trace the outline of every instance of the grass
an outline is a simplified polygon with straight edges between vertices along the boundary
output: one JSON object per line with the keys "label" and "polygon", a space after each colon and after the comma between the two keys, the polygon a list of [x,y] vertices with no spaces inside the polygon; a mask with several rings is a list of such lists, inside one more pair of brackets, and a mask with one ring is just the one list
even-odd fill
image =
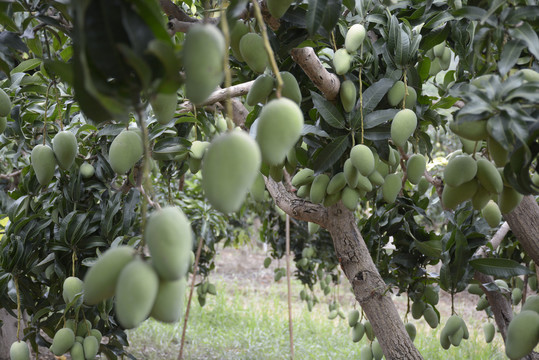
{"label": "grass", "polygon": [[[254,284],[241,283],[237,280],[232,281],[214,280],[218,290],[218,296],[208,296],[206,304],[202,309],[194,297],[187,329],[187,345],[184,351],[184,359],[241,359],[272,360],[289,358],[288,313],[286,302],[286,283],[282,281],[267,288]],[[326,304],[317,304],[312,312],[308,312],[306,304],[295,297],[293,305],[295,359],[359,359],[361,347],[369,343],[365,336],[359,343],[353,343],[347,321],[339,318],[332,320],[327,319],[328,310]],[[442,349],[439,343],[440,326],[433,331],[423,320],[414,321],[419,332],[414,342],[425,359],[505,359],[499,334],[491,345],[484,342],[481,326],[482,320],[472,318],[466,320],[470,333],[470,340],[464,340],[458,348],[452,347],[446,351]],[[129,332],[130,352],[139,359],[177,359],[183,322],[171,325],[159,323],[150,319],[134,330]],[[300,284],[294,283],[294,295],[299,292]],[[405,302],[403,298],[396,298],[397,302]],[[345,313],[349,310],[343,301]],[[447,319],[447,315],[442,312],[443,320]],[[460,304],[469,307],[473,304]]]}

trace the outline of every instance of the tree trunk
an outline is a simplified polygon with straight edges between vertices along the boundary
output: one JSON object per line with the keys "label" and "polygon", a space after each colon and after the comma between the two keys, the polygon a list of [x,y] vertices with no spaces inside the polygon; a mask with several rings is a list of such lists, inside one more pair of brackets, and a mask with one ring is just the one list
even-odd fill
{"label": "tree trunk", "polygon": [[17,340],[17,319],[12,316],[4,309],[0,309],[0,319],[3,323],[0,329],[0,360],[10,360],[9,350],[10,351],[11,344]]}
{"label": "tree trunk", "polygon": [[352,212],[345,208],[341,202],[329,208],[300,199],[293,194],[287,191],[282,183],[278,183],[267,177],[265,185],[278,206],[289,215],[299,220],[314,222],[327,229],[332,236],[337,257],[345,274],[352,285],[355,296],[372,325],[375,334],[383,350],[385,356],[387,360],[402,359],[422,359],[421,355],[412,342],[405,329],[404,325],[392,300],[390,294],[373,261],[357,226],[357,221]]}
{"label": "tree trunk", "polygon": [[[507,328],[509,324],[513,317],[513,312],[511,307],[511,303],[509,299],[499,292],[490,292],[482,286],[482,288],[486,295],[489,304],[494,315],[495,320],[499,331],[505,343]],[[485,284],[494,281],[493,277],[476,271],[473,277],[481,283],[481,284]]]}
{"label": "tree trunk", "polygon": [[525,251],[527,255],[531,257],[534,262],[539,265],[539,206],[533,195],[527,195],[529,196],[524,196],[521,202],[514,210],[509,213],[504,215],[505,220],[507,221],[512,231],[518,239]]}

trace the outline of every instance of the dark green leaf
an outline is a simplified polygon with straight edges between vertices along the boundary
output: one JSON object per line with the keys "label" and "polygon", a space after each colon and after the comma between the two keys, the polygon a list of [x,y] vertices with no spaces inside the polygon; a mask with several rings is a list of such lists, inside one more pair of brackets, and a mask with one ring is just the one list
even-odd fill
{"label": "dark green leaf", "polygon": [[330,136],[323,130],[316,126],[307,124],[304,124],[301,134],[301,136],[304,136],[308,134],[313,134],[322,137],[329,138]]}
{"label": "dark green leaf", "polygon": [[[387,78],[383,78],[373,84],[364,91],[363,96],[363,108],[364,114],[373,111],[385,95],[393,85],[395,81],[391,79]],[[357,106],[359,106],[359,99]]]}
{"label": "dark green leaf", "polygon": [[499,73],[503,76],[515,65],[519,58],[522,51],[526,46],[523,42],[517,39],[511,39],[506,43],[504,47],[498,63],[498,69]]}
{"label": "dark green leaf", "polygon": [[459,99],[454,97],[448,96],[441,98],[440,100],[431,106],[431,109],[437,109],[439,108],[444,109],[448,109],[452,107]]}
{"label": "dark green leaf", "polygon": [[327,0],[308,0],[308,7],[306,19],[307,21],[307,30],[311,36],[315,34],[318,30],[322,22],[324,16],[324,12],[327,4]]}
{"label": "dark green leaf", "polygon": [[322,149],[314,160],[313,163],[313,170],[317,173],[323,172],[333,165],[337,161],[339,160],[346,150],[348,146],[349,142],[349,135],[344,135],[337,138]]}
{"label": "dark green leaf", "polygon": [[519,27],[515,28],[509,30],[510,35],[525,42],[531,54],[537,59],[539,59],[539,38],[537,34],[530,24],[524,21]]}
{"label": "dark green leaf", "polygon": [[334,105],[319,94],[313,91],[311,91],[312,100],[315,107],[321,116],[325,121],[329,125],[335,128],[340,129],[345,129],[345,120],[341,112]]}
{"label": "dark green leaf", "polygon": [[342,0],[327,0],[327,5],[323,16],[322,25],[326,31],[331,32],[334,28],[338,21],[341,14]]}
{"label": "dark green leaf", "polygon": [[450,32],[450,28],[449,23],[442,28],[438,28],[434,30],[430,31],[422,37],[420,44],[420,48],[425,51],[430,49],[446,40]]}
{"label": "dark green leaf", "polygon": [[482,273],[500,278],[507,278],[520,275],[533,274],[528,268],[511,259],[493,258],[483,258],[479,259],[470,260],[470,265],[476,270]]}
{"label": "dark green leaf", "polygon": [[364,120],[364,124],[363,129],[369,129],[392,120],[396,114],[400,110],[396,109],[386,109],[384,110],[377,110],[370,113],[365,116]]}
{"label": "dark green leaf", "polygon": [[414,244],[419,251],[427,256],[434,258],[440,258],[442,249],[441,242],[438,240],[432,240],[423,242],[415,240],[414,239]]}

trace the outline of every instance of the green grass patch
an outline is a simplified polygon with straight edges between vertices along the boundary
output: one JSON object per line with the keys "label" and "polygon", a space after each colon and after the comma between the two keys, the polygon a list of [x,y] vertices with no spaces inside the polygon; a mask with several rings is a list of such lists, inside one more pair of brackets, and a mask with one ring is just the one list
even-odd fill
{"label": "green grass patch", "polygon": [[[207,296],[207,303],[202,309],[198,304],[195,296],[189,319],[184,354],[184,359],[245,359],[262,360],[289,359],[288,314],[285,295],[286,287],[284,283],[274,284],[268,288],[241,285],[237,282],[215,281],[218,291],[218,296]],[[328,310],[326,304],[317,304],[312,312],[308,312],[306,303],[297,300],[296,296],[293,307],[295,359],[348,359],[359,358],[361,349],[368,341],[365,336],[359,343],[353,343],[347,321],[339,318],[332,320],[327,319]],[[452,347],[446,351],[442,349],[439,343],[439,334],[441,327],[434,330],[429,328],[424,321],[414,321],[418,330],[418,334],[415,343],[425,359],[505,359],[499,334],[491,345],[484,342],[480,320],[466,319],[470,332],[470,340],[464,340],[458,348]],[[129,332],[130,352],[139,359],[176,359],[178,355],[183,322],[176,324],[163,324],[150,319],[136,329]],[[294,288],[295,295],[299,292],[300,287],[295,283]]]}

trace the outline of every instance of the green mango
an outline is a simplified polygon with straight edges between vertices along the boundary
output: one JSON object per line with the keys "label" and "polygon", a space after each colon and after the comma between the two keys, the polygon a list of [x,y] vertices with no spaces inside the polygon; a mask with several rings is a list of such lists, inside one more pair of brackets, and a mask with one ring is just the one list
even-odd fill
{"label": "green mango", "polygon": [[165,125],[169,123],[173,118],[177,107],[178,99],[176,92],[168,94],[166,93],[158,93],[150,99],[150,103],[155,116],[157,120],[160,124]]}
{"label": "green mango", "polygon": [[373,186],[379,186],[383,185],[384,181],[385,181],[383,176],[377,171],[375,169],[368,177],[368,178],[370,182]]}
{"label": "green mango", "polygon": [[405,93],[405,86],[404,82],[399,80],[391,87],[387,94],[388,102],[390,106],[394,107],[402,103]]}
{"label": "green mango", "polygon": [[127,264],[133,260],[136,251],[131,246],[118,246],[118,247],[107,250],[94,264],[86,273],[84,280],[84,303],[88,305],[94,305],[113,296],[116,286],[118,278],[120,273]]}
{"label": "green mango", "polygon": [[347,186],[343,189],[342,193],[341,198],[343,205],[351,211],[353,211],[357,208],[360,195],[358,191]]}
{"label": "green mango", "polygon": [[411,184],[418,184],[420,179],[422,178],[424,173],[426,169],[426,160],[424,156],[420,154],[414,154],[407,160],[407,177]]}
{"label": "green mango", "polygon": [[118,283],[116,289],[115,306],[116,316],[120,325],[126,329],[135,328],[150,315],[154,303],[158,292],[159,280],[157,274],[151,266],[142,260],[136,259],[123,268],[118,279]]}
{"label": "green mango", "polygon": [[358,322],[360,314],[358,310],[356,309],[354,309],[350,311],[348,315],[348,323],[350,327],[355,327],[355,326]]}
{"label": "green mango", "polygon": [[345,161],[344,166],[344,173],[347,185],[351,188],[356,188],[359,180],[359,175],[360,175],[358,170],[353,164],[351,159],[350,158]]}
{"label": "green mango", "polygon": [[488,203],[491,199],[491,195],[483,186],[479,185],[477,190],[475,194],[473,195],[472,200],[472,205],[475,210],[482,210]]}
{"label": "green mango", "polygon": [[510,212],[519,205],[523,197],[524,196],[511,187],[504,186],[502,191],[499,196],[498,201],[498,205],[500,210],[502,214],[506,214]]}
{"label": "green mango", "polygon": [[326,191],[328,195],[332,195],[340,192],[346,185],[346,180],[345,176],[343,172],[339,172],[332,177],[327,186],[327,187]]}
{"label": "green mango", "polygon": [[405,325],[405,329],[410,337],[412,341],[412,343],[415,339],[417,333],[415,325],[412,323],[406,323]]}
{"label": "green mango", "polygon": [[311,184],[306,184],[308,185],[304,185],[300,186],[296,193],[298,197],[304,199],[308,198],[310,194]]}
{"label": "green mango", "polygon": [[260,74],[255,80],[253,84],[249,90],[246,99],[246,101],[249,106],[254,106],[259,103],[265,103],[268,97],[273,90],[275,82],[274,78],[270,75],[266,74]]}
{"label": "green mango", "polygon": [[352,58],[346,49],[342,48],[337,50],[334,54],[333,60],[333,64],[335,69],[335,72],[339,75],[343,75],[347,73],[350,69]]}
{"label": "green mango", "polygon": [[354,343],[357,342],[359,342],[362,338],[364,336],[365,330],[364,324],[360,322],[356,322],[352,330],[352,339]]}
{"label": "green mango", "polygon": [[360,360],[372,360],[373,358],[372,350],[371,349],[369,345],[364,345],[361,349],[360,356]]}
{"label": "green mango", "polygon": [[62,328],[56,332],[53,338],[52,344],[50,349],[53,354],[57,356],[61,356],[71,349],[75,342],[75,335],[71,329],[67,328]]}
{"label": "green mango", "polygon": [[461,137],[465,139],[476,141],[484,140],[488,138],[487,125],[487,120],[480,120],[476,121],[459,122],[453,121],[449,123],[449,127],[452,132]]}
{"label": "green mango", "polygon": [[300,138],[304,122],[303,113],[297,104],[291,100],[286,98],[281,98],[270,101],[263,107],[258,120],[256,139],[259,145],[263,160],[271,165],[278,165],[284,163],[287,154]]}
{"label": "green mango", "polygon": [[476,295],[481,296],[485,293],[484,292],[480,285],[476,284],[470,284],[468,288],[468,293]]}
{"label": "green mango", "polygon": [[325,196],[325,197],[322,204],[326,207],[330,207],[334,205],[340,201],[341,199],[342,194],[340,190],[339,192],[329,195],[329,194]]}
{"label": "green mango", "polygon": [[375,165],[374,156],[370,148],[362,144],[358,144],[351,149],[350,156],[352,163],[360,173],[362,175],[365,177],[370,175],[375,169]]}
{"label": "green mango", "polygon": [[30,360],[30,354],[29,349],[25,341],[16,341],[11,344],[10,351],[10,360]]}
{"label": "green mango", "polygon": [[485,338],[486,343],[490,343],[494,339],[495,333],[495,326],[491,323],[487,323],[482,326]]}
{"label": "green mango", "polygon": [[442,194],[442,200],[443,204],[446,209],[454,209],[461,203],[473,198],[479,187],[477,181],[474,179],[470,181],[460,185],[456,187],[445,185]]}
{"label": "green mango", "polygon": [[385,177],[384,182],[382,186],[382,194],[385,201],[390,204],[394,203],[396,199],[402,188],[402,180],[400,174],[390,174]]}
{"label": "green mango", "polygon": [[156,211],[148,218],[144,234],[145,242],[148,247],[152,260],[153,266],[161,279],[170,281],[179,279],[185,275],[189,266],[190,251],[192,250],[192,229],[189,221],[179,207],[168,206]]}
{"label": "green mango", "polygon": [[498,194],[503,190],[503,180],[495,165],[489,161],[483,158],[477,160],[477,172],[476,176],[480,183],[488,192]]}
{"label": "green mango", "polygon": [[481,296],[476,306],[476,310],[479,311],[485,310],[486,309],[490,306],[487,299],[485,295],[481,295]]}
{"label": "green mango", "polygon": [[365,38],[366,34],[366,30],[362,24],[354,24],[349,28],[347,33],[345,37],[345,48],[348,53],[353,53],[357,51],[363,42]]}
{"label": "green mango", "polygon": [[109,151],[109,162],[112,168],[117,174],[122,175],[128,172],[139,160],[143,154],[143,144],[139,135],[135,130],[125,130],[116,136],[111,145]]}
{"label": "green mango", "polygon": [[375,335],[371,324],[370,321],[366,321],[364,324],[365,328],[365,333],[367,337],[370,341],[373,341],[375,339]]}
{"label": "green mango", "polygon": [[452,345],[456,347],[458,347],[460,344],[463,338],[464,331],[462,327],[458,327],[460,328],[454,334],[450,335],[449,334],[449,339]]}
{"label": "green mango", "polygon": [[512,301],[512,304],[516,306],[517,305],[519,304],[522,299],[522,290],[519,288],[514,288],[512,291],[511,297]]}
{"label": "green mango", "polygon": [[82,177],[87,179],[88,178],[92,177],[95,173],[95,169],[90,163],[86,162],[82,163],[79,170],[80,172]]}
{"label": "green mango", "polygon": [[[261,161],[261,153],[255,141],[244,132],[238,129],[228,133],[222,134],[213,140],[204,158],[202,166],[202,184],[206,197],[216,210],[226,213],[238,211],[244,201],[247,194],[255,181],[260,169]],[[226,176],[222,175],[226,172]]]}
{"label": "green mango", "polygon": [[159,282],[159,286],[156,298],[150,314],[156,320],[168,323],[177,322],[181,317],[183,310],[183,306],[186,289],[186,282],[185,278],[181,278],[173,281],[168,281],[162,280]]}
{"label": "green mango", "polygon": [[244,60],[242,56],[241,57],[240,44],[241,38],[249,32],[249,28],[245,23],[241,21],[237,21],[233,27],[230,36],[230,44],[232,51],[233,55],[238,61],[243,62]]}
{"label": "green mango", "polygon": [[99,348],[99,344],[96,338],[95,337],[90,335],[90,336],[85,337],[83,343],[83,347],[85,358],[87,360],[95,359],[96,355],[98,354]]}
{"label": "green mango", "polygon": [[417,189],[418,194],[422,195],[429,189],[430,185],[430,184],[423,176],[419,181]]}
{"label": "green mango", "polygon": [[77,327],[75,335],[78,337],[84,337],[90,334],[92,327],[92,323],[87,319],[83,321],[79,321],[79,324],[78,322]]}
{"label": "green mango", "polygon": [[31,163],[39,183],[44,187],[48,185],[52,179],[54,175],[55,170],[56,162],[55,156],[53,150],[47,145],[38,144],[34,147],[31,153]]}
{"label": "green mango", "polygon": [[412,317],[417,320],[421,318],[426,308],[426,304],[422,301],[419,300],[412,303],[411,310]]}
{"label": "green mango", "polygon": [[444,178],[445,184],[453,187],[457,187],[461,185],[474,179],[477,173],[478,168],[477,163],[471,156],[465,155],[460,155],[450,159],[444,170]]}
{"label": "green mango", "polygon": [[74,360],[86,360],[85,357],[83,345],[81,342],[75,342],[71,348],[70,351],[71,359]]}
{"label": "green mango", "polygon": [[437,305],[439,301],[439,295],[437,291],[436,291],[434,287],[429,285],[425,287],[424,294],[425,300],[432,305]]}
{"label": "green mango", "polygon": [[522,306],[522,311],[527,310],[535,311],[535,312],[539,314],[539,296],[537,295],[533,295],[528,297],[527,297],[526,301]]}
{"label": "green mango", "polygon": [[444,48],[443,53],[441,57],[439,57],[440,66],[443,71],[448,70],[451,63],[451,51],[448,47]]}
{"label": "green mango", "polygon": [[445,41],[442,41],[442,42],[436,45],[432,48],[434,56],[438,57],[438,58],[442,57],[446,47]]}
{"label": "green mango", "polygon": [[56,134],[52,141],[52,147],[58,164],[61,169],[66,170],[70,168],[74,161],[76,157],[78,149],[77,140],[75,136],[72,132],[68,131],[61,131]]}
{"label": "green mango", "polygon": [[0,117],[0,134],[4,132],[7,126],[7,118],[5,117]]}
{"label": "green mango", "polygon": [[417,102],[417,94],[416,90],[412,87],[411,86],[407,86],[408,93],[405,97],[405,108],[408,109],[413,109],[415,106]]}
{"label": "green mango", "polygon": [[102,335],[101,332],[97,329],[91,329],[90,334],[96,338],[97,339],[97,343],[100,344],[102,339]]}
{"label": "green mango", "polygon": [[505,343],[506,345],[506,355],[512,360],[520,359],[533,351],[539,340],[539,314],[533,311],[523,310],[511,320],[507,329],[507,334]]}
{"label": "green mango", "polygon": [[481,213],[483,217],[487,222],[491,228],[497,227],[501,221],[502,220],[502,216],[500,210],[498,206],[494,201],[490,200],[487,204],[482,210]]}
{"label": "green mango", "polygon": [[371,347],[374,359],[376,360],[380,360],[384,357],[382,349],[378,341],[377,342],[376,340],[372,342]]}
{"label": "green mango", "polygon": [[196,140],[192,142],[189,156],[197,160],[202,160],[203,157],[206,151],[210,145],[210,143],[206,141],[200,141]]}
{"label": "green mango", "polygon": [[446,334],[449,336],[453,335],[458,332],[458,330],[462,328],[462,324],[463,322],[462,318],[456,315],[451,315],[453,316],[450,316],[446,323],[444,327]]}
{"label": "green mango", "polygon": [[224,76],[223,67],[224,62],[225,44],[224,37],[215,25],[207,24],[195,24],[187,32],[183,46],[183,58],[185,73],[185,96],[196,105],[203,103],[223,80]]}
{"label": "green mango", "polygon": [[307,168],[306,168],[299,170],[297,174],[292,178],[291,182],[292,186],[297,187],[303,186],[304,185],[311,184],[314,179],[314,170]]}
{"label": "green mango", "polygon": [[264,45],[264,42],[261,36],[255,33],[247,33],[241,38],[240,43],[240,51],[242,56],[244,60],[252,71],[256,73],[263,73],[269,63],[269,59]]}
{"label": "green mango", "polygon": [[6,117],[10,114],[11,110],[11,101],[8,95],[6,94],[4,90],[0,88],[0,117]]}
{"label": "green mango", "polygon": [[254,182],[249,191],[250,194],[253,200],[257,202],[263,202],[265,199],[265,184],[264,180],[263,175],[259,172]]}
{"label": "green mango", "polygon": [[412,110],[408,109],[403,109],[398,112],[393,119],[390,130],[391,134],[391,138],[395,144],[400,147],[404,147],[406,142],[413,134],[417,126],[417,119],[416,115]]}
{"label": "green mango", "polygon": [[437,327],[439,322],[438,317],[436,313],[431,306],[427,306],[423,314],[424,319],[425,319],[429,326],[433,329]]}
{"label": "green mango", "polygon": [[310,194],[310,201],[313,203],[322,203],[325,196],[330,179],[327,174],[320,174],[316,176],[311,185]]}
{"label": "green mango", "polygon": [[302,96],[300,88],[298,83],[295,77],[289,72],[284,71],[279,73],[283,82],[281,93],[282,96],[287,98],[293,101],[299,105],[302,100]]}
{"label": "green mango", "polygon": [[72,302],[75,296],[76,295],[83,292],[83,288],[84,284],[79,278],[75,277],[69,277],[64,280],[63,285],[63,298],[65,303],[67,304]]}
{"label": "green mango", "polygon": [[357,90],[354,83],[350,80],[346,80],[341,83],[340,90],[340,97],[343,108],[346,112],[351,112],[356,104],[357,94]]}

